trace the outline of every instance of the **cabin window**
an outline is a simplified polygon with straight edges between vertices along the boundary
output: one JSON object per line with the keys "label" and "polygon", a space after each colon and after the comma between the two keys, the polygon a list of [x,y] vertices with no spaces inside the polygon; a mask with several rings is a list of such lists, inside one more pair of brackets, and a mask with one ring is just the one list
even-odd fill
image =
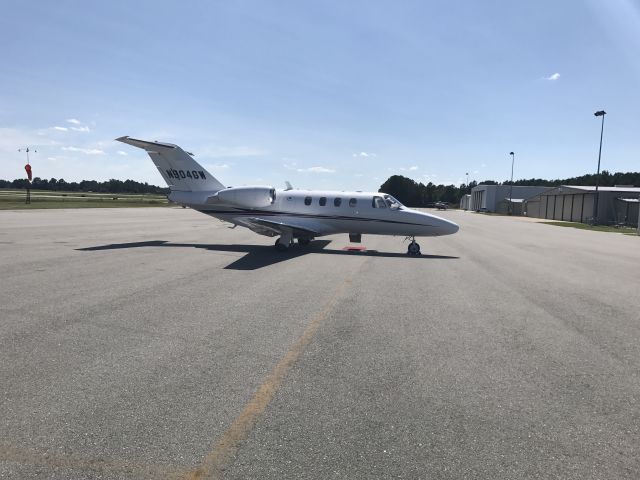
{"label": "cabin window", "polygon": [[383,209],[387,207],[387,206],[383,198],[378,196],[374,196],[372,200],[372,207],[375,208],[379,208]]}
{"label": "cabin window", "polygon": [[304,203],[304,204],[308,206],[309,205],[311,205],[312,199],[312,197],[308,197],[310,196],[306,197],[305,196]]}
{"label": "cabin window", "polygon": [[339,207],[341,204],[342,199],[338,197],[334,199],[334,205],[335,207]]}
{"label": "cabin window", "polygon": [[357,206],[357,199],[355,198],[350,198],[349,201],[349,207],[353,207],[352,208]]}
{"label": "cabin window", "polygon": [[327,198],[325,197],[320,197],[319,201],[319,205],[321,206],[325,206],[326,204]]}

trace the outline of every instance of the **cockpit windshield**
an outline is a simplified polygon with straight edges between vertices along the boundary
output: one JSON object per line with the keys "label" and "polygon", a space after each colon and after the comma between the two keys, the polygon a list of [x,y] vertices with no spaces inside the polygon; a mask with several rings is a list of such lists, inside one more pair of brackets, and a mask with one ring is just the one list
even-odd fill
{"label": "cockpit windshield", "polygon": [[384,197],[385,201],[390,209],[400,209],[404,207],[404,205],[392,196],[385,193]]}

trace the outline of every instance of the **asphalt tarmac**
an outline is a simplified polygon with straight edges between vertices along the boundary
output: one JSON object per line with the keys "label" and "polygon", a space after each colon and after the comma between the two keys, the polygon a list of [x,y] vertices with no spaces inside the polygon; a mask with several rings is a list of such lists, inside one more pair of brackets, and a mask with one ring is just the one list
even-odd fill
{"label": "asphalt tarmac", "polygon": [[275,252],[273,240],[181,208],[0,211],[0,478],[99,479],[153,478],[366,479],[635,479],[640,478],[640,237],[543,225],[533,220],[451,211],[440,214],[460,224],[458,235],[420,240],[423,256],[407,257],[403,238],[363,236],[366,252],[347,252],[348,235],[332,236],[286,254]]}

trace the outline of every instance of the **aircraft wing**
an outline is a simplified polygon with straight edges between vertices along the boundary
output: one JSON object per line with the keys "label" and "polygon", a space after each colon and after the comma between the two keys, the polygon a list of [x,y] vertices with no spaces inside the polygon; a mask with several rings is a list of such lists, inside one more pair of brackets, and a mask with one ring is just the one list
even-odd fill
{"label": "aircraft wing", "polygon": [[298,226],[286,223],[269,220],[263,218],[251,217],[239,220],[239,222],[255,232],[263,235],[272,236],[281,235],[286,232],[292,232],[294,237],[308,237],[313,238],[322,234],[319,230],[315,230],[305,227]]}

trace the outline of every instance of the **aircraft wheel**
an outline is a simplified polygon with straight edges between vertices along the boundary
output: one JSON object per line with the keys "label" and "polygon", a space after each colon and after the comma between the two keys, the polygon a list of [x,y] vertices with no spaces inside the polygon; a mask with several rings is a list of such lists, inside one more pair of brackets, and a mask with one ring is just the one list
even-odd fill
{"label": "aircraft wheel", "polygon": [[301,246],[307,246],[309,245],[311,240],[308,238],[298,238],[298,244]]}
{"label": "aircraft wheel", "polygon": [[414,256],[420,255],[420,245],[414,241],[409,244],[408,249],[408,255],[416,255]]}
{"label": "aircraft wheel", "polygon": [[288,251],[290,245],[289,243],[281,242],[281,240],[279,238],[277,241],[276,239],[275,245],[276,249],[280,252],[284,252]]}

